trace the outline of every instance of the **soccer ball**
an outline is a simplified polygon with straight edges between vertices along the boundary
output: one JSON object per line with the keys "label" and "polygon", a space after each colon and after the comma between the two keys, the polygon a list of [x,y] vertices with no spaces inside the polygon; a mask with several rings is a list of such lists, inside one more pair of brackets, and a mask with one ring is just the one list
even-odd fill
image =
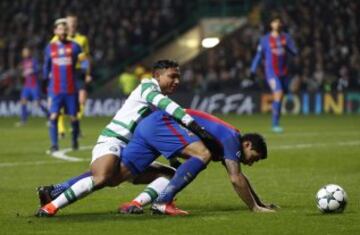
{"label": "soccer ball", "polygon": [[328,184],[323,187],[317,192],[316,196],[316,200],[317,206],[321,212],[326,213],[331,213],[336,212],[338,213],[343,212],[346,206],[347,202],[347,195],[345,191],[339,186],[334,184]]}

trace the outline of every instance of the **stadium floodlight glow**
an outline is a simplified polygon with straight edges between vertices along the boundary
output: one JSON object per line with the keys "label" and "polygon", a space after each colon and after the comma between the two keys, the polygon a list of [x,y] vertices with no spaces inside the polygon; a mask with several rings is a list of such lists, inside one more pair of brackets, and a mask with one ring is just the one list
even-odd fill
{"label": "stadium floodlight glow", "polygon": [[201,45],[202,43],[202,47],[207,48],[212,48],[219,44],[220,40],[219,38],[215,37],[208,37],[203,39]]}

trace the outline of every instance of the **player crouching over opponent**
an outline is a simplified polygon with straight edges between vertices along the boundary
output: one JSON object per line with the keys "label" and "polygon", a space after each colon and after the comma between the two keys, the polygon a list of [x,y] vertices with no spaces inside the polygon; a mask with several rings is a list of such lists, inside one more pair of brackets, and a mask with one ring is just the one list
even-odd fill
{"label": "player crouching over opponent", "polygon": [[[210,160],[221,161],[228,172],[229,178],[235,190],[238,195],[252,211],[259,212],[274,212],[275,205],[263,203],[252,188],[248,179],[242,172],[240,167],[240,163],[251,166],[255,162],[267,158],[267,146],[262,136],[258,134],[246,134],[242,136],[237,129],[217,118],[211,115],[201,112],[193,110],[187,110],[187,113],[191,115],[195,120],[211,134],[216,137],[222,148],[222,154],[217,157],[201,157],[195,152],[188,152],[186,151],[189,146],[196,145],[200,141],[198,137],[178,124],[177,122],[164,113],[159,111],[152,114],[141,123],[135,131],[133,139],[123,151],[122,159],[122,163],[126,168],[130,170],[132,175],[137,175],[144,171],[149,164],[157,158],[160,154],[170,159],[182,152],[187,159],[177,170],[175,175],[153,203],[152,208],[153,213],[172,215],[186,215],[188,212],[173,207],[172,202],[176,194],[189,184],[196,177],[198,173],[205,169]],[[118,209],[123,213],[132,213],[137,206],[139,212],[146,203],[142,203],[141,194],[130,203],[126,203]]]}
{"label": "player crouching over opponent", "polygon": [[[128,180],[141,177],[156,158],[162,154],[167,160],[179,155],[187,159],[177,170],[174,176],[170,181],[158,195],[157,199],[136,200],[121,207],[122,212],[135,213],[142,212],[142,206],[152,201],[153,202],[152,209],[154,213],[173,215],[185,215],[189,213],[174,206],[173,201],[175,195],[188,185],[206,166],[212,158],[210,154],[204,154],[205,150],[199,138],[191,132],[183,127],[168,115],[161,111],[156,111],[141,121],[135,130],[132,140],[128,144],[121,152],[121,158],[120,169],[118,174],[112,176],[112,184],[116,185]],[[249,181],[241,171],[240,166],[240,162],[247,165],[251,165],[255,162],[267,158],[267,148],[264,140],[259,134],[248,134],[241,136],[238,130],[217,118],[208,114],[192,110],[186,110],[192,117],[211,134],[215,136],[222,147],[222,154],[217,154],[214,160],[220,160],[224,164],[235,190],[240,197],[252,211],[261,212],[273,212],[272,205],[267,205],[261,201],[252,188]],[[67,206],[70,201],[64,200],[68,193],[66,190],[63,194],[51,202],[39,209],[37,216],[54,216],[58,209]]]}

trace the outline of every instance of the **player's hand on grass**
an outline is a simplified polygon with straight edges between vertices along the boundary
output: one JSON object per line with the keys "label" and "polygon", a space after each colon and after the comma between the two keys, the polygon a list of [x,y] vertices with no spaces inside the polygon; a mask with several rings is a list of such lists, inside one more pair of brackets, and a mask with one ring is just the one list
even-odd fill
{"label": "player's hand on grass", "polygon": [[264,202],[263,207],[270,209],[277,210],[275,209],[279,209],[281,208],[277,205],[272,203],[265,203]]}
{"label": "player's hand on grass", "polygon": [[266,213],[270,213],[277,212],[273,209],[271,209],[264,207],[258,206],[254,206],[252,209],[253,212]]}

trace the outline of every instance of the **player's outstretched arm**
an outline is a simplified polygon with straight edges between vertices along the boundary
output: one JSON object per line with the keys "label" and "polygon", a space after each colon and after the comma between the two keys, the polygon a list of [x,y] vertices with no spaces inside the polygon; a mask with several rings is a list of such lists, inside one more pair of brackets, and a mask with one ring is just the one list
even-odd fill
{"label": "player's outstretched arm", "polygon": [[256,72],[256,70],[261,60],[263,51],[262,39],[260,39],[257,49],[257,52],[251,64],[251,68],[250,70],[251,76],[255,76],[254,75]]}
{"label": "player's outstretched arm", "polygon": [[206,146],[214,155],[218,154],[221,150],[215,138],[208,132],[203,128],[197,124],[191,115],[187,114],[183,108],[175,102],[169,98],[165,96],[159,91],[156,88],[153,84],[149,83],[143,83],[142,86],[141,96],[148,102],[160,109],[163,110],[173,117],[179,122],[183,124],[184,126],[195,134],[203,141]]}
{"label": "player's outstretched arm", "polygon": [[225,159],[225,166],[227,170],[230,180],[234,188],[234,189],[238,195],[245,203],[248,207],[249,209],[255,212],[275,212],[275,211],[262,206],[257,203],[256,199],[253,195],[251,189],[251,187],[248,181],[245,176],[244,176],[240,170],[240,166],[239,163],[233,160]]}
{"label": "player's outstretched arm", "polygon": [[294,56],[296,56],[298,54],[298,50],[292,37],[288,34],[286,35],[287,39],[287,43],[286,48],[289,53]]}
{"label": "player's outstretched arm", "polygon": [[250,183],[248,178],[242,173],[242,174],[247,182],[251,191],[252,195],[259,206],[260,205],[261,207],[265,207],[269,209],[277,209],[280,207],[276,205],[271,203],[265,203],[261,201],[261,200],[254,190]]}

